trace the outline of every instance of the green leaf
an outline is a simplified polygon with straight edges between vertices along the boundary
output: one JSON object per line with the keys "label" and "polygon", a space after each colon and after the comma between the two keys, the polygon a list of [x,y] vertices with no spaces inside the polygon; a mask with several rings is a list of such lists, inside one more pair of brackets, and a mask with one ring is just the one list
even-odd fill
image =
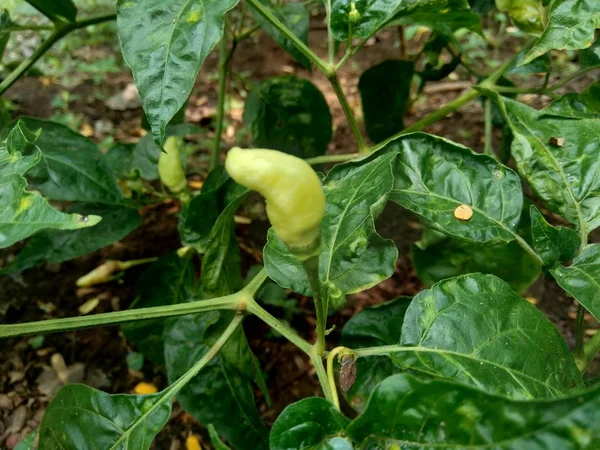
{"label": "green leaf", "polygon": [[569,93],[554,101],[542,111],[563,116],[575,118],[579,118],[600,119],[600,81],[591,85],[584,91],[580,93]]}
{"label": "green leaf", "polygon": [[215,449],[216,450],[231,450],[229,447],[222,442],[216,430],[212,424],[209,424],[207,427],[211,443]]}
{"label": "green leaf", "polygon": [[[339,308],[343,302],[345,294],[355,293],[373,286],[393,275],[398,250],[392,240],[380,238],[375,229],[374,220],[381,212],[386,204],[393,181],[391,171],[392,162],[396,155],[391,153],[350,164],[338,165],[331,170],[324,181],[324,188],[326,199],[326,213],[321,225],[321,249],[319,271],[321,282],[327,288],[333,310]],[[264,251],[265,265],[270,278],[283,287],[291,288],[305,295],[312,295],[304,272],[299,262],[276,237],[272,231],[269,235],[269,241]]]}
{"label": "green leaf", "polygon": [[441,242],[424,248],[414,244],[411,248],[411,256],[419,279],[428,287],[444,279],[466,274],[479,272],[494,275],[504,280],[517,292],[523,292],[536,280],[540,273],[540,265],[538,261],[521,247],[516,241],[498,244],[491,246],[472,243],[458,239],[448,238]]}
{"label": "green leaf", "polygon": [[554,0],[550,7],[548,23],[543,33],[526,56],[523,62],[524,64],[551,50],[575,50],[587,48],[593,44],[595,28],[600,28],[600,3],[596,0]]}
{"label": "green leaf", "polygon": [[[265,9],[269,11],[295,35],[304,43],[308,46],[309,16],[307,9],[303,4],[297,3],[288,3],[274,8],[269,0],[259,0]],[[303,53],[299,51],[295,44],[282,33],[261,15],[252,8],[250,8],[252,15],[264,31],[268,34],[284,49],[308,70],[311,71],[311,65],[309,60]]]}
{"label": "green leaf", "polygon": [[327,0],[331,12],[330,17],[331,29],[335,38],[339,41],[347,40],[350,25],[349,20],[349,13],[351,9],[351,3],[355,3],[356,9],[360,15],[358,19],[352,26],[352,34],[354,38],[366,38],[372,35],[393,20],[396,23],[406,23],[423,25],[450,35],[455,31],[461,28],[466,28],[476,32],[481,32],[481,20],[479,16],[471,11],[466,0],[417,0],[410,2],[399,0]]}
{"label": "green leaf", "polygon": [[481,25],[481,17],[477,14],[470,10],[467,0],[419,0],[412,2],[407,2],[399,12],[394,17],[390,25],[411,25],[416,24],[430,28],[438,32],[451,37],[455,31],[462,29],[466,29],[476,33],[482,34]]}
{"label": "green leaf", "polygon": [[255,85],[246,100],[243,118],[244,123],[251,129],[254,146],[275,149],[303,158],[318,156],[324,154],[332,137],[332,118],[326,101],[323,95],[316,86],[309,81],[292,76],[284,76],[270,78]]}
{"label": "green leaf", "polygon": [[551,72],[552,69],[550,56],[547,53],[536,58],[527,64],[523,64],[526,55],[533,45],[533,43],[526,46],[518,52],[517,56],[506,71],[505,75],[515,74],[524,75],[536,73],[546,73]]}
{"label": "green leaf", "polygon": [[189,96],[202,63],[223,35],[224,17],[227,12],[236,6],[239,0],[174,0],[167,3],[144,0],[117,0],[117,26],[124,58],[132,70],[144,111],[151,126],[154,140],[161,147],[164,139],[166,126],[183,105]]}
{"label": "green leaf", "polygon": [[378,386],[370,399],[366,411],[350,423],[345,432],[355,441],[362,442],[371,436],[379,441],[379,445],[371,448],[401,448],[407,450],[438,448],[448,450],[470,449],[475,450],[535,450],[552,449],[569,450],[592,449],[589,445],[600,430],[600,388],[573,396],[554,400],[516,401],[443,380],[419,380],[409,375],[399,374],[388,378]]}
{"label": "green leaf", "polygon": [[[148,266],[137,281],[136,290],[137,298],[131,306],[132,309],[139,308],[179,304],[193,300],[195,289],[194,283],[195,271],[192,258],[188,257],[179,257],[178,253],[174,252],[160,258]],[[165,361],[163,337],[164,319],[152,319],[133,322],[122,325],[122,329],[126,339],[130,342],[148,359],[158,365],[163,365]]]}
{"label": "green leaf", "polygon": [[19,120],[8,132],[5,140],[0,141],[0,171],[5,176],[11,174],[25,175],[29,170],[41,161],[41,152],[36,142],[39,137],[39,132],[33,133],[26,127],[25,123]]}
{"label": "green leaf", "polygon": [[[397,325],[403,323],[405,314],[411,300],[408,296],[400,298],[377,305],[364,308],[356,314],[347,322],[342,331],[341,344],[352,349],[396,344],[400,341],[401,333],[401,327]],[[345,394],[347,402],[358,412],[364,411],[368,399],[376,385],[389,376],[400,371],[387,356],[378,356],[359,357],[356,361],[356,379],[350,390]]]}
{"label": "green leaf", "polygon": [[109,166],[117,178],[122,180],[130,178],[132,175],[132,168],[135,145],[133,144],[117,143],[111,147],[106,154],[106,160]]}
{"label": "green leaf", "polygon": [[141,225],[141,217],[135,209],[125,207],[106,205],[77,204],[67,209],[67,213],[76,213],[83,216],[95,215],[102,217],[100,223],[92,227],[69,231],[45,230],[38,233],[30,239],[26,246],[19,252],[11,265],[0,271],[3,274],[10,274],[22,271],[45,261],[53,263],[57,263],[73,259],[90,253],[107,246],[125,237]]}
{"label": "green leaf", "polygon": [[600,244],[592,244],[584,247],[574,259],[571,265],[567,267],[563,266],[557,266],[550,270],[558,284],[590,312],[596,320],[600,320]]}
{"label": "green leaf", "polygon": [[[350,421],[340,413],[330,402],[323,398],[312,397],[304,399],[290,405],[282,412],[273,425],[270,434],[270,450],[277,450],[301,449],[306,450],[326,450],[344,447],[332,447],[329,443],[331,439],[341,434]],[[347,441],[349,450],[353,448]]]}
{"label": "green leaf", "polygon": [[[500,164],[487,155],[477,154],[467,148],[444,139],[421,133],[404,136],[388,144],[383,151],[399,153],[394,166],[395,184],[389,198],[420,216],[430,227],[449,235],[477,243],[494,244],[514,240],[522,208],[523,197],[520,179],[512,170]],[[468,205],[474,212],[470,220],[464,221],[457,219],[453,213],[459,205]]]}
{"label": "green leaf", "polygon": [[[254,400],[251,379],[234,365],[224,356],[235,354],[239,347],[239,336],[243,336],[243,332],[240,328],[237,337],[233,335],[221,352],[194,378],[178,393],[177,398],[182,407],[202,423],[214,425],[219,434],[225,438],[236,450],[260,450],[268,448],[267,439],[267,430],[261,421]],[[169,380],[173,381],[184,373],[208,351],[211,345],[220,335],[229,322],[230,313],[212,311],[204,314],[180,317],[167,320],[165,328],[165,357]]]}
{"label": "green leaf", "polygon": [[71,230],[94,226],[102,219],[97,216],[83,216],[76,214],[66,214],[59,211],[50,206],[45,199],[38,194],[26,191],[27,182],[23,176],[40,162],[41,154],[35,143],[37,136],[30,132],[21,120],[8,133],[6,140],[0,144],[0,248],[5,248],[41,230],[51,228],[65,230]]}
{"label": "green leaf", "polygon": [[39,191],[47,198],[57,200],[110,204],[122,204],[124,200],[123,195],[118,186],[115,177],[106,160],[106,156],[102,154],[95,144],[87,138],[61,124],[31,117],[20,118],[29,129],[43,130],[36,143],[41,148],[41,163],[30,170],[27,176],[31,187]]}
{"label": "green leaf", "polygon": [[530,183],[532,188],[548,209],[559,214],[578,227],[581,236],[586,236],[592,230],[600,225],[600,177],[596,176],[600,166],[597,155],[600,150],[600,143],[597,138],[600,133],[600,121],[592,119],[574,119],[558,116],[552,116],[536,110],[516,101],[496,96],[500,108],[509,124],[514,136],[511,148],[519,173]]}
{"label": "green leaf", "polygon": [[205,181],[200,195],[195,196],[188,205],[183,205],[178,229],[183,244],[192,246],[200,253],[206,252],[212,230],[220,215],[227,206],[246,191],[230,179],[223,166],[211,171]]}
{"label": "green leaf", "polygon": [[223,211],[218,217],[209,235],[205,254],[202,260],[202,270],[201,277],[202,289],[205,294],[216,297],[231,294],[243,287],[243,279],[241,273],[241,258],[235,234],[235,227],[234,216],[245,197],[248,190],[236,184],[235,189],[237,196],[232,198]]}
{"label": "green leaf", "polygon": [[519,399],[563,396],[571,389],[582,385],[581,375],[565,341],[553,324],[534,306],[514,293],[506,283],[493,275],[472,274],[443,281],[416,295],[407,310],[402,330],[400,343],[404,348],[400,351],[392,353],[392,361],[404,370],[413,370],[432,376],[447,378],[475,386],[490,393],[500,394]]}
{"label": "green leaf", "polygon": [[565,262],[571,260],[575,255],[580,245],[580,239],[578,233],[571,229],[563,227],[555,227],[549,224],[537,208],[532,205],[530,209],[531,221],[531,228],[534,250],[539,255],[543,262],[545,267],[552,267],[558,262]]}
{"label": "green leaf", "polygon": [[54,0],[50,1],[46,0],[27,0],[28,3],[38,10],[56,24],[65,23],[63,22],[72,23],[76,21],[77,9],[72,0]]}
{"label": "green leaf", "polygon": [[596,39],[593,44],[589,47],[585,49],[579,51],[579,62],[581,67],[583,68],[600,66],[600,39]]}
{"label": "green leaf", "polygon": [[524,32],[539,36],[544,29],[545,23],[547,20],[547,12],[543,4],[542,0],[496,0],[496,5],[499,10],[505,12],[510,16],[512,23]]}
{"label": "green leaf", "polygon": [[[98,449],[141,450],[149,449],[155,436],[167,422],[171,413],[171,401],[161,402],[162,393],[147,395],[110,395],[101,391],[79,384],[71,384],[62,388],[46,410],[40,429],[40,442],[45,450],[94,450]],[[159,402],[161,405],[152,410]]]}
{"label": "green leaf", "polygon": [[38,434],[38,430],[34,430],[21,440],[15,448],[14,446],[14,450],[33,450],[34,448],[34,443],[36,438]]}
{"label": "green leaf", "polygon": [[368,136],[374,142],[380,142],[390,137],[404,128],[403,118],[409,108],[411,83],[414,72],[414,63],[409,61],[395,60],[387,60],[368,69],[361,75],[358,87],[361,97],[364,119]]}

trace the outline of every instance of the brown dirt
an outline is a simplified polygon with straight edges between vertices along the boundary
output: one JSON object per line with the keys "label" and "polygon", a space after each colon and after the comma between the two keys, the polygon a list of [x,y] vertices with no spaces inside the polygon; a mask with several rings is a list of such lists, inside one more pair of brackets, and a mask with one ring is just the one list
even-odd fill
{"label": "brown dirt", "polygon": [[[141,372],[128,371],[124,358],[130,350],[117,326],[46,336],[41,348],[33,349],[29,338],[0,341],[0,445],[12,448],[28,432],[37,427],[49,400],[47,380],[39,375],[51,373],[51,356],[58,352],[73,370],[75,378],[112,393],[129,392],[142,380],[154,382],[159,388],[165,387],[165,377],[147,363]],[[0,277],[0,291],[3,295],[0,311],[0,323],[13,323],[76,315],[78,307],[90,298],[99,297],[101,301],[95,313],[127,308],[135,296],[134,285],[143,268],[133,268],[123,278],[86,292],[76,290],[74,281],[107,259],[135,259],[165,254],[179,247],[175,206],[167,204],[145,210],[143,226],[120,242],[93,254],[60,264],[46,264],[13,277]],[[251,345],[260,360],[267,377],[273,402],[272,409],[259,400],[261,415],[270,424],[285,406],[307,396],[319,395],[320,389],[313,369],[304,355],[283,339],[264,340],[269,329],[251,316],[245,323]],[[408,255],[409,245],[419,238],[420,225],[412,215],[396,206],[389,206],[378,222],[378,229],[384,237],[391,237],[399,246],[400,256],[394,276],[373,289],[349,297],[347,305],[329,321],[338,328],[328,337],[332,347],[339,339],[339,331],[347,319],[361,308],[403,295],[413,295],[422,289]],[[318,72],[309,73],[297,64],[269,38],[262,36],[242,42],[233,60],[234,70],[245,74],[250,82],[285,73],[294,73],[312,80],[323,92],[331,108],[334,120],[335,137],[329,148],[330,153],[356,152],[354,139],[328,81]],[[92,124],[101,119],[113,122],[117,140],[130,141],[138,140],[142,110],[112,111],[92,93],[97,87],[86,81],[72,90],[82,98],[71,105],[71,111],[83,114],[87,123]],[[483,112],[477,101],[425,130],[452,139],[480,151],[483,145]],[[340,74],[341,83],[355,111],[360,111],[360,101],[356,86],[359,73],[383,59],[400,57],[390,32],[383,32],[351,64],[347,64]],[[216,58],[214,54],[207,59],[189,103],[187,119],[206,128],[209,136],[214,132],[212,124],[217,99],[215,74]],[[9,96],[19,107],[18,114],[48,117],[52,114],[51,99],[60,90],[56,85],[44,86],[39,79],[24,78],[10,90]],[[532,288],[532,293],[538,300],[538,305],[558,326],[571,343],[574,305],[554,283],[543,279]],[[207,438],[202,428],[176,405],[170,422],[157,438],[154,449],[181,449],[186,436],[192,432]],[[255,221],[251,228],[241,226],[239,230],[244,251],[245,266],[254,265],[264,242],[265,222]],[[461,90],[448,89],[428,96],[426,102],[416,102],[407,119],[408,123],[414,122],[460,95]],[[314,320],[310,299],[298,297],[299,307],[308,313],[294,316],[292,325],[307,339],[313,339]],[[100,89],[107,96],[124,88],[132,80],[128,74],[108,74]],[[230,111],[224,146],[231,146],[241,125],[241,108],[234,105]],[[316,18],[310,44],[320,55],[325,56],[325,32]],[[209,149],[200,141],[198,170],[201,171]],[[0,263],[6,263],[20,246],[16,246],[0,254]],[[244,88],[237,82],[234,98],[239,101]],[[459,71],[457,81],[470,79],[469,74]]]}

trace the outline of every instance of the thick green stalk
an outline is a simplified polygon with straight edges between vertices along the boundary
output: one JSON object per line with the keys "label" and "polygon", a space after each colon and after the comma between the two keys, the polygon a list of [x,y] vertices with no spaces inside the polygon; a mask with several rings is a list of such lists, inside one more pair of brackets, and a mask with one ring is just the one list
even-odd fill
{"label": "thick green stalk", "polygon": [[320,358],[323,354],[325,349],[325,336],[327,316],[327,301],[322,297],[321,284],[319,273],[319,257],[318,254],[303,261],[301,261],[306,272],[310,287],[313,293],[313,301],[315,306],[316,318],[317,323],[316,328],[317,340],[315,344],[315,352]]}
{"label": "thick green stalk", "polygon": [[589,364],[596,356],[600,351],[600,331],[590,338],[584,346],[584,357],[579,366],[582,372],[585,372]]}
{"label": "thick green stalk", "polygon": [[240,324],[243,318],[243,314],[237,314],[215,343],[201,359],[196,363],[189,370],[166,389],[162,393],[159,399],[147,410],[140,416],[126,429],[118,440],[113,445],[111,449],[121,448],[121,444],[128,441],[131,432],[147,420],[148,417],[162,405],[176,396],[182,388],[188,384],[218,353],[235,331]]}
{"label": "thick green stalk", "polygon": [[248,4],[290,40],[298,49],[302,53],[325,74],[330,74],[330,67],[307,46],[276,17],[258,0],[246,0]]}
{"label": "thick green stalk", "polygon": [[[457,98],[445,106],[428,115],[384,141],[370,148],[371,152],[379,150],[402,135],[420,130],[438,121],[475,99],[482,95],[474,88],[473,88]],[[515,55],[507,60],[495,71],[487,78],[476,86],[491,89],[495,89],[495,84],[514,61],[517,55]]]}
{"label": "thick green stalk", "polygon": [[492,143],[492,130],[493,132],[492,123],[492,105],[490,99],[486,99],[484,103],[485,129],[484,153],[490,156],[495,157]]}
{"label": "thick green stalk", "polygon": [[212,150],[210,160],[210,170],[215,169],[219,163],[219,156],[224,123],[224,116],[226,93],[228,71],[229,63],[233,50],[232,48],[231,53],[228,49],[228,38],[227,27],[224,27],[224,30],[219,49],[219,63],[218,74],[219,78],[218,85],[218,96],[217,113],[214,144]]}
{"label": "thick green stalk", "polygon": [[351,154],[330,155],[326,155],[310,158],[304,159],[308,164],[313,165],[327,163],[333,163],[346,162],[353,159],[357,158],[362,155],[358,153],[349,153]]}
{"label": "thick green stalk", "polygon": [[90,18],[77,22],[61,25],[55,28],[53,32],[30,57],[25,60],[6,77],[0,85],[0,96],[23,75],[60,39],[72,31],[107,21],[113,20],[117,17],[114,13]]}
{"label": "thick green stalk", "polygon": [[231,295],[208,300],[199,300],[182,304],[143,308],[85,316],[55,319],[20,324],[0,325],[0,338],[4,338],[40,334],[62,332],[86,328],[112,325],[139,320],[172,317],[221,309],[232,310],[237,310],[239,306],[249,295],[242,291]]}
{"label": "thick green stalk", "polygon": [[575,356],[579,366],[585,359],[584,342],[585,320],[585,308],[579,303],[577,311],[575,333]]}
{"label": "thick green stalk", "polygon": [[369,149],[358,125],[352,109],[349,104],[347,99],[341,87],[337,74],[331,74],[328,78],[341,106],[347,121],[353,133],[358,145],[359,153],[368,153]]}

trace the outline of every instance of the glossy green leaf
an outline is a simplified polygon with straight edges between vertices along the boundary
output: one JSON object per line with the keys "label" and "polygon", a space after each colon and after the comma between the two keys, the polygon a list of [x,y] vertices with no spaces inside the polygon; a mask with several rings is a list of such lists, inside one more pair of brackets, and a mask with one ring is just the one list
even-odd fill
{"label": "glossy green leaf", "polygon": [[109,166],[115,175],[117,179],[127,179],[132,177],[132,167],[135,145],[133,144],[117,143],[110,148],[106,154],[106,160]]}
{"label": "glossy green leaf", "polygon": [[[309,16],[308,11],[304,5],[300,3],[288,3],[275,7],[271,4],[270,0],[260,0],[264,8],[269,11],[295,35],[304,43],[308,46]],[[254,18],[267,33],[283,48],[308,70],[311,70],[311,65],[309,60],[303,53],[299,51],[295,44],[282,33],[261,15],[251,8],[251,11]]]}
{"label": "glossy green leaf", "polygon": [[67,214],[59,211],[50,206],[46,200],[37,193],[26,191],[27,181],[22,176],[33,169],[41,160],[41,153],[36,144],[37,135],[28,130],[23,122],[19,121],[7,134],[7,139],[0,144],[0,248],[5,248],[43,229],[72,230],[94,226],[102,219],[97,216],[84,216],[77,214]]}
{"label": "glossy green leaf", "polygon": [[83,228],[76,230],[45,230],[38,233],[31,238],[27,244],[17,255],[13,262],[7,267],[1,270],[0,274],[9,274],[19,272],[35,266],[43,261],[57,263],[73,259],[90,253],[107,246],[125,237],[141,225],[141,217],[135,209],[124,207],[108,205],[98,205],[76,204],[66,210],[66,212],[83,216],[93,215],[102,217],[101,222],[92,227]]}
{"label": "glossy green leaf", "polygon": [[[178,304],[194,300],[195,288],[194,283],[195,271],[192,258],[187,256],[181,257],[175,252],[160,258],[148,266],[137,281],[136,290],[136,299],[130,308],[140,308]],[[164,319],[152,319],[132,322],[122,325],[123,333],[128,341],[149,360],[156,364],[163,365],[165,361],[163,337]]]}
{"label": "glossy green leaf", "polygon": [[551,72],[552,69],[550,55],[547,54],[541,55],[533,60],[526,64],[522,64],[526,55],[532,47],[533,43],[526,46],[518,52],[516,57],[507,70],[506,69],[505,75],[515,74],[524,75],[536,73],[546,73]]}
{"label": "glossy green leaf", "polygon": [[[103,449],[126,450],[145,450],[149,449],[155,436],[167,422],[171,413],[171,400],[161,402],[162,394],[142,395],[112,395],[83,385],[71,384],[62,388],[46,410],[40,429],[40,450],[92,450]],[[154,409],[158,403],[162,403]]]}
{"label": "glossy green leaf", "polygon": [[[402,297],[397,299],[363,309],[356,314],[347,322],[342,331],[341,344],[352,349],[396,344],[400,341],[401,333],[401,328],[407,308],[410,304],[411,298],[407,297]],[[366,406],[366,402],[377,384],[389,376],[400,371],[392,362],[388,356],[377,356],[361,357],[356,360],[356,380],[350,389],[345,395],[347,401],[357,412],[362,412]]]}
{"label": "glossy green leaf", "polygon": [[548,209],[557,213],[578,226],[581,236],[585,235],[600,225],[600,178],[596,175],[600,169],[600,161],[597,157],[600,147],[600,142],[597,138],[600,133],[600,120],[588,119],[575,119],[545,114],[516,101],[505,98],[496,97],[502,111],[511,128],[514,138],[510,149],[519,173],[527,180]]}
{"label": "glossy green leaf", "polygon": [[59,24],[63,22],[71,23],[76,21],[77,9],[72,0],[28,0],[26,1],[38,10],[53,22]]}
{"label": "glossy green leaf", "polygon": [[[321,252],[319,270],[320,278],[330,299],[330,305],[334,310],[343,304],[345,294],[354,293],[372,287],[393,274],[397,253],[396,245],[390,240],[381,238],[375,230],[374,220],[381,212],[387,202],[389,192],[393,184],[391,169],[395,154],[389,153],[355,163],[339,165],[330,171],[324,182],[324,188],[326,199],[326,213],[321,225]],[[284,244],[280,242],[273,231],[269,235],[269,241],[264,251],[265,265],[269,277],[284,287],[292,288],[305,295],[312,295],[306,277],[298,260],[287,251]]]}
{"label": "glossy green leaf", "polygon": [[195,196],[188,204],[183,206],[179,224],[179,232],[183,244],[192,246],[200,253],[205,253],[211,232],[219,216],[227,206],[246,191],[230,179],[223,167],[218,167],[211,171],[205,181],[200,195]]}
{"label": "glossy green leaf", "polygon": [[152,134],[156,143],[162,145],[165,135],[166,126],[181,108],[189,96],[202,63],[223,35],[224,19],[225,14],[238,4],[238,0],[174,0],[167,3],[144,0],[117,0],[117,26],[124,58],[132,71],[144,110],[152,129]]}
{"label": "glossy green leaf", "polygon": [[470,9],[467,0],[419,0],[412,2],[405,2],[403,7],[394,17],[389,25],[411,25],[416,24],[430,28],[447,36],[452,37],[454,32],[460,29],[466,29],[476,33],[482,34],[480,16]]}
{"label": "glossy green leaf", "polygon": [[563,262],[571,260],[575,255],[580,245],[580,238],[577,232],[572,229],[564,227],[555,227],[549,224],[537,208],[532,205],[530,209],[531,221],[531,230],[534,250],[540,257],[546,267],[552,267],[558,262]]}
{"label": "glossy green leaf", "polygon": [[323,95],[316,86],[309,81],[292,76],[283,76],[270,78],[254,86],[246,100],[243,118],[244,123],[251,129],[254,145],[258,147],[276,149],[303,158],[318,156],[324,154],[332,137],[332,117],[327,103]]}
{"label": "glossy green leaf", "polygon": [[73,201],[108,204],[122,204],[124,200],[123,195],[118,186],[114,175],[103,154],[92,141],[67,127],[61,124],[31,117],[20,118],[30,130],[43,130],[36,143],[41,150],[41,163],[35,166],[27,175],[31,187],[39,191],[47,198],[56,200]]}
{"label": "glossy green leaf", "polygon": [[428,287],[444,279],[477,272],[494,275],[504,280],[517,292],[523,292],[536,280],[540,273],[540,263],[528,253],[515,241],[497,244],[492,246],[476,244],[453,238],[447,238],[437,244],[423,248],[413,244],[411,251],[412,260],[419,279]]}
{"label": "glossy green leaf", "polygon": [[346,434],[359,443],[377,435],[379,443],[371,449],[384,449],[401,448],[405,450],[443,449],[448,450],[567,450],[593,449],[589,444],[600,431],[600,388],[574,396],[554,400],[518,401],[488,394],[473,388],[441,380],[419,380],[409,375],[399,374],[391,377],[379,384],[369,401],[366,411],[347,427]]}
{"label": "glossy green leaf", "polygon": [[[254,400],[251,379],[247,372],[241,371],[225,355],[235,355],[239,350],[240,340],[244,330],[239,329],[222,350],[194,379],[180,391],[177,398],[182,407],[203,424],[213,424],[220,436],[224,437],[236,450],[260,450],[268,448],[266,427],[261,422]],[[164,336],[166,364],[169,380],[173,381],[185,372],[206,353],[230,321],[230,313],[212,311],[204,314],[169,319],[166,323]]]}
{"label": "glossy green leaf", "polygon": [[[421,133],[414,133],[400,138],[388,144],[383,151],[399,153],[394,166],[395,184],[389,198],[419,215],[430,227],[449,235],[461,238],[472,242],[494,244],[514,240],[522,208],[523,197],[520,179],[512,170],[500,164],[491,157],[475,153],[467,148],[444,139]],[[455,209],[461,205],[468,205],[473,211],[472,217],[466,221],[457,219],[454,214]]]}
{"label": "glossy green leaf", "polygon": [[584,91],[580,93],[569,93],[554,101],[542,111],[546,112],[576,118],[581,118],[600,119],[600,81],[591,85]]}
{"label": "glossy green leaf", "polygon": [[[131,161],[131,165],[127,171],[137,171],[140,177],[146,180],[155,180],[159,179],[158,168],[158,162],[161,151],[154,141],[152,135],[148,134],[139,140],[134,149]],[[165,137],[172,136],[185,136],[199,130],[193,125],[187,124],[169,125],[165,133]],[[182,167],[186,168],[187,160],[187,154],[184,152],[180,152]]]}
{"label": "glossy green leaf", "polygon": [[580,50],[579,55],[579,62],[581,67],[583,68],[600,66],[600,39],[596,39],[592,45],[586,49]]}
{"label": "glossy green leaf", "polygon": [[414,72],[414,63],[409,61],[395,60],[387,60],[368,69],[361,75],[358,86],[361,97],[364,119],[368,136],[374,142],[380,142],[390,137],[404,128],[403,118],[409,108],[411,83]]}
{"label": "glossy green leaf", "polygon": [[493,275],[472,274],[443,281],[416,295],[407,310],[400,340],[403,350],[392,354],[392,361],[404,370],[410,369],[429,375],[451,379],[478,387],[488,392],[520,399],[561,396],[582,383],[581,375],[565,341],[553,324],[534,306],[514,293],[506,283]]}
{"label": "glossy green leaf", "polygon": [[230,294],[240,289],[243,284],[241,272],[241,258],[237,241],[235,235],[235,227],[234,216],[245,197],[248,190],[236,184],[235,191],[237,195],[227,205],[218,217],[209,235],[204,256],[202,260],[202,267],[201,280],[203,292],[207,295],[218,296]]}
{"label": "glossy green leaf", "polygon": [[540,37],[524,59],[523,63],[527,63],[539,56],[551,50],[574,50],[587,48],[592,45],[596,28],[600,28],[600,3],[596,0],[553,0],[550,7],[548,23]]}
{"label": "glossy green leaf", "polygon": [[408,3],[402,0],[326,0],[326,4],[331,11],[330,16],[331,29],[335,38],[339,41],[347,40],[349,29],[349,14],[351,10],[351,3],[354,3],[359,16],[352,26],[352,34],[354,38],[367,38],[392,21],[406,23],[423,25],[444,33],[449,34],[461,28],[466,28],[477,32],[481,32],[481,21],[479,16],[470,10],[467,0],[416,0]]}
{"label": "glossy green leaf", "polygon": [[[311,397],[299,401],[290,405],[282,412],[273,425],[270,434],[270,450],[288,450],[292,449],[313,450],[332,450],[339,447],[332,447],[329,443],[331,439],[341,434],[349,422],[330,402],[323,398]],[[353,449],[347,440],[348,448]]]}
{"label": "glossy green leaf", "polygon": [[567,267],[563,266],[557,266],[550,271],[559,285],[572,296],[582,305],[598,320],[600,320],[600,244],[591,244],[583,248],[580,252],[573,260],[571,265]]}
{"label": "glossy green leaf", "polygon": [[34,446],[35,440],[38,434],[38,430],[35,430],[30,433],[18,443],[16,447],[14,447],[14,450],[34,450]]}

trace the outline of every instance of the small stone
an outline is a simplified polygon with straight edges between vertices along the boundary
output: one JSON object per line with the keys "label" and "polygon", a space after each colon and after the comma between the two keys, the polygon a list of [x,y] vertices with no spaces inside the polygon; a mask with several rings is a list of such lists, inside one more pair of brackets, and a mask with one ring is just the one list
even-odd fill
{"label": "small stone", "polygon": [[467,205],[459,205],[454,211],[454,217],[462,221],[467,221],[471,219],[473,215],[473,211],[471,207]]}
{"label": "small stone", "polygon": [[13,409],[13,405],[12,401],[8,396],[4,394],[0,394],[0,409],[8,410],[12,410]]}

